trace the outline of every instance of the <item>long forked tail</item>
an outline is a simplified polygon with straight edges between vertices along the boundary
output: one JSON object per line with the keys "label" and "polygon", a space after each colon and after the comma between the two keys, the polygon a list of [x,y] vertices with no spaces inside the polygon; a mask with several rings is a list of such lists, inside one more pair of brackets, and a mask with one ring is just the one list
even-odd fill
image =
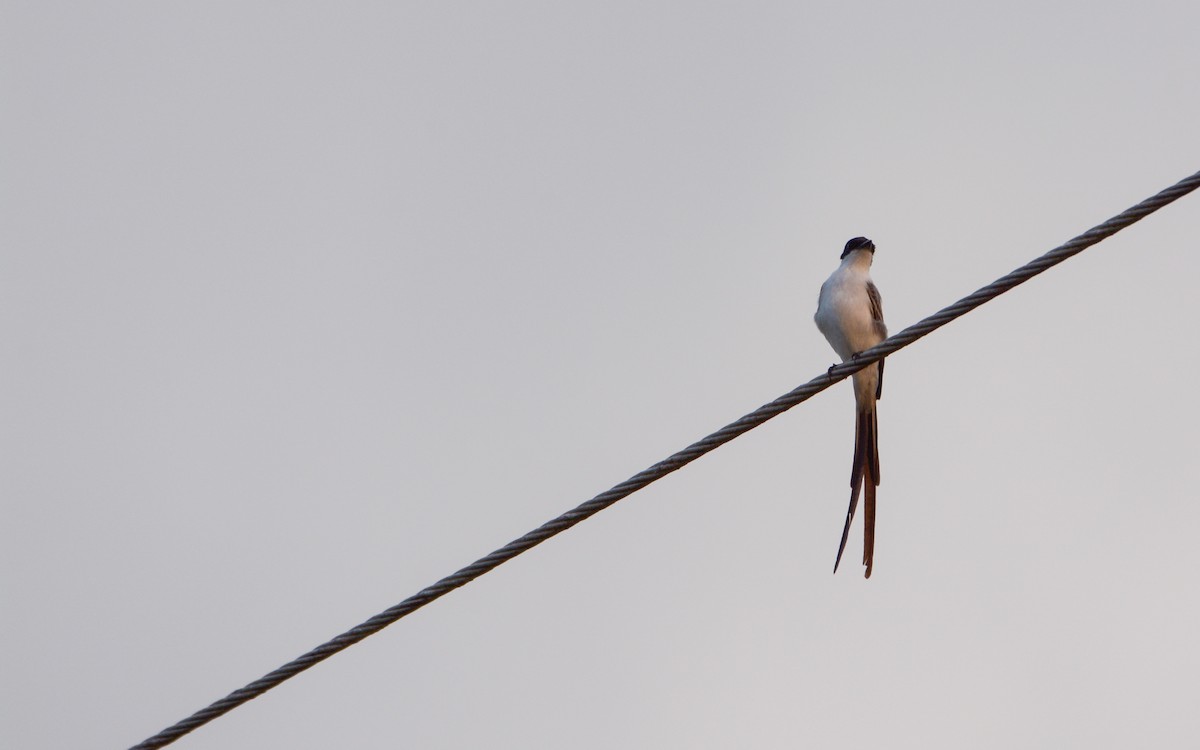
{"label": "long forked tail", "polygon": [[873,565],[876,507],[876,489],[879,483],[878,434],[876,409],[873,402],[860,407],[857,412],[854,454],[851,477],[851,497],[834,569],[836,573],[848,539],[849,532],[857,507],[860,491],[865,483],[864,539],[863,558],[865,577],[870,578]]}

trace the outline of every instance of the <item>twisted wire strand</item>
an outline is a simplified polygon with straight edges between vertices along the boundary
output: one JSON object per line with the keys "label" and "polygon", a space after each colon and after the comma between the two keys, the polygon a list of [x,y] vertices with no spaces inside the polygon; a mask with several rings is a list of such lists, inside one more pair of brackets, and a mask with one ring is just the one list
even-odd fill
{"label": "twisted wire strand", "polygon": [[1200,171],[1100,224],[858,355],[709,435],[441,580],[195,713],[133,747],[132,750],[152,750],[163,746],[262,694],[290,678],[388,626],[407,615],[632,494],[828,388],[870,364],[901,349],[1020,284],[1075,255],[1200,187]]}

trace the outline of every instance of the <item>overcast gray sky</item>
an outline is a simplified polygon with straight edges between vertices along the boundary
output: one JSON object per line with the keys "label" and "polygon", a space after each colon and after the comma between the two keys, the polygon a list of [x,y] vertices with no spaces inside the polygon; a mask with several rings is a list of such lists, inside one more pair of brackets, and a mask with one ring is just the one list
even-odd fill
{"label": "overcast gray sky", "polygon": [[[2,2],[0,379],[1,747],[128,747],[824,370],[836,357],[811,322],[817,293],[849,237],[866,234],[879,246],[873,272],[894,332],[1198,169],[1197,3],[714,3]],[[1199,196],[1189,197],[893,357],[880,410],[882,475],[875,575],[864,582],[856,564],[830,575],[847,497],[853,430],[851,389],[843,384],[183,739],[178,748],[664,748],[1178,746],[1198,735],[1195,675],[1200,671],[1195,424]]]}

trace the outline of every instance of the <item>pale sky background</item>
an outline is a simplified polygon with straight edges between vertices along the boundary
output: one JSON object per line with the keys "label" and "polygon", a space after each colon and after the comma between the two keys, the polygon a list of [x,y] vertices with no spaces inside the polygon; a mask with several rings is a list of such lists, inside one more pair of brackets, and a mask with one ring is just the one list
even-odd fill
{"label": "pale sky background", "polygon": [[[751,3],[55,2],[3,2],[0,267],[1,747],[128,747],[821,372],[836,358],[811,321],[818,289],[850,236],[872,237],[888,323],[895,332],[1200,168],[1200,3]],[[891,358],[881,413],[882,486],[875,576],[860,578],[858,525],[843,572],[830,575],[848,492],[853,425],[850,387],[837,387],[179,741],[176,748],[858,748],[1171,747],[1195,740],[1200,669],[1196,474],[1199,195],[1192,195]]]}

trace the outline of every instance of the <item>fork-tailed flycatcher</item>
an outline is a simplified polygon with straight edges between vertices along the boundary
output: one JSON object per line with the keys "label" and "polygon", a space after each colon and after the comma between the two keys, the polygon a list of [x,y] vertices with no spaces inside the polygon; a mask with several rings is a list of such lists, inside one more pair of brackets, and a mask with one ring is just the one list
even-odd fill
{"label": "fork-tailed flycatcher", "polygon": [[[821,287],[815,321],[818,328],[844,362],[887,338],[880,293],[868,275],[876,247],[868,238],[857,237],[848,241],[841,256],[841,264]],[[846,545],[849,531],[857,507],[860,490],[865,484],[864,540],[863,557],[866,578],[871,576],[873,562],[876,503],[876,488],[880,483],[876,402],[881,398],[884,363],[883,359],[853,374],[856,409],[855,447],[851,475],[851,497],[834,569],[836,573]]]}

